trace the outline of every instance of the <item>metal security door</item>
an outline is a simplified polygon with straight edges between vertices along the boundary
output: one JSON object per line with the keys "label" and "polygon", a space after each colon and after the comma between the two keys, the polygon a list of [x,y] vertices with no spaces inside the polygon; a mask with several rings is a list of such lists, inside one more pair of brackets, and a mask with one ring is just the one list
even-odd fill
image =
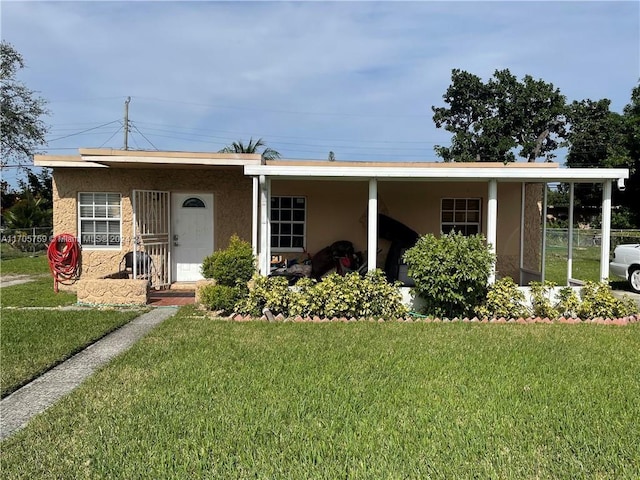
{"label": "metal security door", "polygon": [[170,197],[168,191],[133,190],[133,229],[134,239],[133,262],[133,278],[148,279],[152,288],[168,287],[170,283],[170,251],[169,247],[170,221]]}

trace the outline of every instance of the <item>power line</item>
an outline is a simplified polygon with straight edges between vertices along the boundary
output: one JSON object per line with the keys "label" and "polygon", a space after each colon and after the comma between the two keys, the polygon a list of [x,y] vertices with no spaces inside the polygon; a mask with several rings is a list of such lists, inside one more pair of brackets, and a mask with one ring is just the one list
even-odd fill
{"label": "power line", "polygon": [[47,142],[51,142],[75,136],[105,127],[114,123],[118,123],[119,121],[120,120],[115,120],[101,125],[87,129],[74,133],[48,140]]}
{"label": "power line", "polygon": [[79,99],[81,98],[72,99],[68,99],[48,100],[48,103],[77,103],[81,102],[83,103],[96,101],[111,100],[120,100],[123,98],[120,96],[116,96],[112,97],[98,97]]}
{"label": "power line", "polygon": [[144,134],[140,131],[135,123],[131,122],[132,127],[151,145],[155,150],[159,150]]}
{"label": "power line", "polygon": [[123,126],[121,124],[116,131],[104,142],[97,148],[101,148],[106,144],[118,133],[123,129]]}

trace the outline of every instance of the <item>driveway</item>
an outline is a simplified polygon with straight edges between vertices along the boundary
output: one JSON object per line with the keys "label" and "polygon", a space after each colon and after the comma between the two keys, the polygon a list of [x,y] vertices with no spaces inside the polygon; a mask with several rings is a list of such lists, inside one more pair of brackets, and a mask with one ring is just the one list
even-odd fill
{"label": "driveway", "polygon": [[638,312],[640,312],[640,294],[632,292],[628,290],[613,290],[613,295],[618,298],[622,298],[622,297],[626,296],[634,300],[638,308]]}

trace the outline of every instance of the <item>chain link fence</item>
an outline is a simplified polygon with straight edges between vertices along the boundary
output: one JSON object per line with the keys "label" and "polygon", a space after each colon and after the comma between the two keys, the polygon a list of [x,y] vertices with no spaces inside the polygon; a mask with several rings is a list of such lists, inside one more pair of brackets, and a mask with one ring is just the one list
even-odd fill
{"label": "chain link fence", "polygon": [[[573,247],[587,247],[600,246],[602,239],[601,229],[574,229],[573,234]],[[618,244],[633,243],[640,243],[640,230],[615,230],[611,229],[611,252]],[[568,247],[568,228],[547,228],[546,233],[548,247]]]}
{"label": "chain link fence", "polygon": [[11,229],[3,228],[0,232],[0,241],[2,258],[6,259],[16,257],[27,255],[31,255],[45,252],[53,236],[53,227],[32,227],[34,228],[16,229]]}

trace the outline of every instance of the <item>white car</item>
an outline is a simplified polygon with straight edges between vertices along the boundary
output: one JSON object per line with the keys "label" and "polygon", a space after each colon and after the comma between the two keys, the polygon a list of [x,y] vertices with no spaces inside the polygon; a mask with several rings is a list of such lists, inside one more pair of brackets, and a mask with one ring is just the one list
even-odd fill
{"label": "white car", "polygon": [[622,244],[615,247],[613,260],[610,263],[610,274],[624,278],[628,281],[633,291],[640,294],[640,244]]}

